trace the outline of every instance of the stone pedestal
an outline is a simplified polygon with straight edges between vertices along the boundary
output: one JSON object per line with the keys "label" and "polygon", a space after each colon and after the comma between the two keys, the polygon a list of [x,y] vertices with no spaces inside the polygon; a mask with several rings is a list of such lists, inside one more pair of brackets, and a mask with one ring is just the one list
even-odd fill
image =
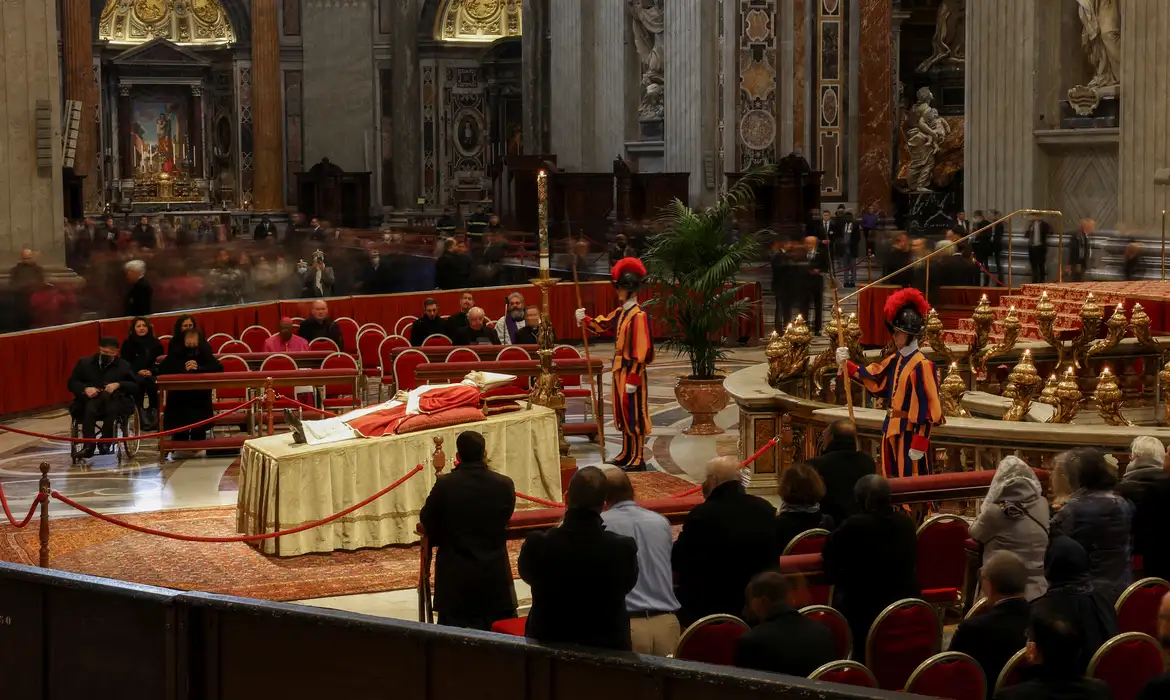
{"label": "stone pedestal", "polygon": [[861,36],[866,37],[864,49],[859,52],[859,90],[860,104],[858,141],[859,159],[859,208],[863,210],[871,205],[883,212],[892,212],[891,194],[892,190],[893,146],[891,139],[894,104],[892,74],[892,4],[887,0],[861,0],[860,17]]}
{"label": "stone pedestal", "polygon": [[[750,456],[778,435],[782,436],[785,429],[783,417],[775,412],[753,412],[741,406],[740,411],[738,459],[742,461]],[[762,496],[778,494],[779,478],[783,464],[783,450],[781,445],[791,444],[791,437],[766,452],[748,466],[745,486],[749,493]],[[792,458],[803,462],[805,456],[801,455]]]}
{"label": "stone pedestal", "polygon": [[[42,0],[9,0],[0,4],[0,122],[5,127],[0,133],[0,240],[0,267],[7,268],[18,258],[20,250],[27,246],[41,252],[41,262],[46,268],[64,266],[60,77],[58,67],[56,3]],[[48,136],[38,144],[38,103],[48,126]]]}
{"label": "stone pedestal", "polygon": [[251,13],[252,29],[253,198],[254,209],[260,211],[278,211],[283,209],[284,183],[282,84],[280,66],[280,30],[277,0],[253,0]]}
{"label": "stone pedestal", "polygon": [[83,178],[83,201],[86,212],[96,211],[100,206],[100,180],[97,165],[96,126],[94,117],[97,112],[98,100],[94,77],[92,42],[93,32],[90,0],[63,0],[61,4],[62,12],[61,24],[64,73],[63,77],[65,99],[82,103],[82,114],[72,169],[76,176]]}

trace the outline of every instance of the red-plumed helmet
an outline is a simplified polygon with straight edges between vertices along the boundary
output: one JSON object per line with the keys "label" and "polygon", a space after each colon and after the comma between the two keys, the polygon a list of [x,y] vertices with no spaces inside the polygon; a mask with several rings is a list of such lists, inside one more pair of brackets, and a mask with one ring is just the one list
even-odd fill
{"label": "red-plumed helmet", "polygon": [[916,336],[923,331],[926,316],[929,312],[929,305],[921,292],[913,288],[905,288],[890,296],[885,303],[884,310],[887,328],[891,331],[902,331],[912,336]]}
{"label": "red-plumed helmet", "polygon": [[647,274],[646,268],[638,258],[627,257],[618,261],[611,269],[611,273],[615,286],[628,292],[637,292]]}

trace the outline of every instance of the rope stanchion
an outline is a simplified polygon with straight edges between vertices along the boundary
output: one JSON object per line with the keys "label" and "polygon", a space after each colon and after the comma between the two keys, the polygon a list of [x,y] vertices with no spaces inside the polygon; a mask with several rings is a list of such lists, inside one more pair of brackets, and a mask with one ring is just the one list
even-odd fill
{"label": "rope stanchion", "polygon": [[144,534],[152,535],[180,541],[210,543],[230,543],[262,541],[298,533],[328,524],[365,506],[393,490],[424,469],[421,463],[398,480],[371,496],[339,512],[316,521],[287,530],[261,534],[224,537],[216,537],[183,535],[144,527],[102,514],[78,503],[54,490],[50,495],[63,503],[99,520]]}
{"label": "rope stanchion", "polygon": [[2,506],[4,514],[11,525],[18,529],[22,529],[29,523],[41,501],[44,496],[40,493],[37,494],[27,514],[24,519],[18,522],[13,515],[8,504],[2,485],[0,485],[0,506]]}
{"label": "rope stanchion", "polygon": [[551,501],[532,496],[519,492],[515,492],[515,496],[518,498],[549,507],[566,508],[566,504]]}
{"label": "rope stanchion", "polygon": [[159,432],[125,437],[105,438],[79,438],[41,433],[8,426],[0,425],[0,431],[49,440],[85,444],[107,444],[160,438],[205,426],[227,415],[238,412],[261,400],[261,397],[257,397],[235,407],[228,411],[222,412],[202,421],[190,425]]}
{"label": "rope stanchion", "polygon": [[[777,436],[772,438],[758,450],[739,464],[738,468],[743,469],[756,460],[778,443],[781,439]],[[671,495],[674,498],[681,498],[689,496],[702,491],[702,484],[680,493]]]}

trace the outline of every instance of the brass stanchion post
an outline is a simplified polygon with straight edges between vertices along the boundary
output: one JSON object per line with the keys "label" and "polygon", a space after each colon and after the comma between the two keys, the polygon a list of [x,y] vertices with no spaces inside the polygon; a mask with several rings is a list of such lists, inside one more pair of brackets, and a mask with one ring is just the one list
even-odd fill
{"label": "brass stanchion post", "polygon": [[274,435],[274,408],[275,400],[273,384],[273,380],[270,376],[265,383],[265,398],[264,403],[267,414],[267,427],[269,436]]}
{"label": "brass stanchion post", "polygon": [[41,508],[39,530],[40,545],[39,550],[39,567],[48,568],[50,559],[49,540],[50,536],[49,515],[49,501],[51,493],[51,487],[48,475],[50,467],[49,462],[42,462],[39,467],[41,474],[39,485],[39,492],[41,499]]}

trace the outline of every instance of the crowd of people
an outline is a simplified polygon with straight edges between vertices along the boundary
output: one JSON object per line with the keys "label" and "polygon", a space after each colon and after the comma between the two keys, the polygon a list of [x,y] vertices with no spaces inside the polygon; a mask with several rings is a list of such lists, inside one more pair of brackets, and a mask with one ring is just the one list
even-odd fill
{"label": "crowd of people", "polygon": [[[752,627],[736,642],[736,665],[803,677],[838,656],[829,628],[802,617],[794,606],[788,579],[776,571],[779,557],[794,536],[813,527],[830,530],[823,549],[824,576],[834,588],[833,606],[846,618],[855,640],[865,640],[876,615],[896,600],[919,597],[915,522],[892,502],[889,481],[875,473],[872,457],[855,449],[853,424],[841,420],[825,430],[819,457],[786,470],[780,484],[780,511],[744,490],[734,458],[713,459],[702,487],[706,501],[693,508],[674,542],[667,519],[638,505],[626,473],[589,467],[576,471],[568,487],[565,518],[558,527],[530,536],[521,547],[517,570],[533,591],[525,634],[536,640],[663,655],[676,647],[681,629],[704,616],[720,613],[743,617]],[[1170,482],[1164,446],[1154,437],[1136,438],[1124,478],[1099,450],[1079,447],[1057,456],[1051,505],[1035,472],[1018,457],[1004,458],[969,532],[984,548],[979,582],[983,611],[960,622],[949,648],[975,657],[990,680],[988,697],[1003,666],[1022,648],[1031,663],[1022,682],[999,695],[1012,700],[1051,697],[1092,700],[1110,696],[1101,683],[1083,678],[1091,656],[1119,630],[1113,604],[1131,581],[1131,555],[1141,555],[1146,576],[1166,576],[1170,546],[1159,533],[1170,510]],[[438,551],[434,603],[441,623],[486,630],[517,613],[505,545],[505,529],[515,503],[511,481],[483,466],[482,437],[466,432],[459,439],[459,467],[437,482],[422,512],[423,527]],[[1170,596],[1161,617],[1162,642],[1170,646]],[[1170,678],[1162,678],[1143,695],[1165,689]]]}

